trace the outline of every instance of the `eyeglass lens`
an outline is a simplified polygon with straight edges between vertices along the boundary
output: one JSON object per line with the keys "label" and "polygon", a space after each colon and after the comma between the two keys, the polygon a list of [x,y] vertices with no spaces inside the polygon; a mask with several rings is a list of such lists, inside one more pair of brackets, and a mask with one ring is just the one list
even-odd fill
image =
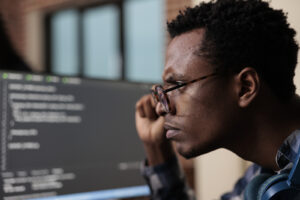
{"label": "eyeglass lens", "polygon": [[160,86],[156,86],[156,88],[155,88],[159,102],[162,104],[165,111],[166,112],[168,113],[169,111],[169,104],[167,95],[165,94],[163,88]]}

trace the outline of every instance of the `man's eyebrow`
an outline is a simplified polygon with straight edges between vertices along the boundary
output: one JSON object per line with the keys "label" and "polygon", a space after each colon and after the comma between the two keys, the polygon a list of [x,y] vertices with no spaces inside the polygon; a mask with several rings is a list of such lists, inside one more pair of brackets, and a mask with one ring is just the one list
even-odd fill
{"label": "man's eyebrow", "polygon": [[193,53],[193,54],[197,56],[206,58],[209,57],[210,54],[209,53],[206,49],[205,51],[204,48],[199,46]]}

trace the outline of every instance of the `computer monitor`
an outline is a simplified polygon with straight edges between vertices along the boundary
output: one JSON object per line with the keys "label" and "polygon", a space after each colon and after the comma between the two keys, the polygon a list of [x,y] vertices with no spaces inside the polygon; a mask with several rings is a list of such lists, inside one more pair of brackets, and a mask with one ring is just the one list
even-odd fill
{"label": "computer monitor", "polygon": [[140,174],[140,165],[145,156],[135,128],[135,104],[139,97],[149,92],[149,85],[143,84],[136,84],[124,82],[83,79],[75,77],[65,77],[41,75],[0,71],[0,103],[1,135],[0,139],[1,163],[1,199],[8,200],[34,199],[53,200],[75,200],[116,199],[143,196],[147,196],[150,192]]}

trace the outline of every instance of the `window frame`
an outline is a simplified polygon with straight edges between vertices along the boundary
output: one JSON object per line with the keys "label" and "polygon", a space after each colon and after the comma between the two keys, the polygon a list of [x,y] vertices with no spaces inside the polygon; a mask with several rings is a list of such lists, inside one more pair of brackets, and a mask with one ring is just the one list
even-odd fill
{"label": "window frame", "polygon": [[118,80],[125,80],[125,76],[126,72],[125,71],[126,68],[125,59],[124,53],[125,55],[124,48],[125,43],[124,38],[124,8],[123,4],[124,4],[123,0],[107,0],[105,1],[98,2],[91,4],[87,4],[72,6],[66,6],[50,11],[46,13],[44,19],[45,41],[45,73],[53,73],[52,68],[52,63],[51,61],[53,56],[51,52],[52,47],[51,44],[52,44],[51,37],[52,39],[51,30],[51,21],[54,15],[59,12],[64,10],[71,9],[76,10],[79,14],[77,23],[78,31],[78,48],[77,57],[79,65],[79,70],[76,76],[84,78],[84,72],[84,43],[83,16],[85,11],[89,10],[87,9],[108,5],[114,5],[119,11],[119,41],[120,41],[119,46],[119,53],[121,57],[120,68],[121,73]]}

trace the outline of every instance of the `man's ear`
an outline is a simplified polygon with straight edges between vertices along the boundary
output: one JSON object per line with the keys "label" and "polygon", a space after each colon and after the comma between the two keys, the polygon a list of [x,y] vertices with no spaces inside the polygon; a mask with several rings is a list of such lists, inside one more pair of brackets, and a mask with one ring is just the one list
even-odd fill
{"label": "man's ear", "polygon": [[239,106],[243,108],[248,106],[255,98],[258,94],[260,87],[260,79],[258,75],[256,70],[252,68],[249,67],[245,67],[236,77],[237,86],[238,102]]}

